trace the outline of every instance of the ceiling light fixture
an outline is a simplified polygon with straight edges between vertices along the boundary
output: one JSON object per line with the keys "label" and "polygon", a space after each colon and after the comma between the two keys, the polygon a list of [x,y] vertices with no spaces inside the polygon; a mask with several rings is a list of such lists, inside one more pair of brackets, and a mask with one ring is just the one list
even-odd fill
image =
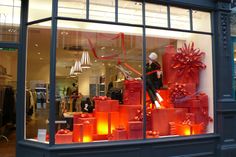
{"label": "ceiling light fixture", "polygon": [[78,60],[75,62],[74,68],[73,71],[74,69],[73,73],[76,75],[83,73],[82,72],[81,62]]}
{"label": "ceiling light fixture", "polygon": [[74,73],[74,66],[72,66],[70,70],[70,72],[69,76],[72,77],[76,77],[76,75]]}
{"label": "ceiling light fixture", "polygon": [[87,68],[91,68],[90,56],[89,55],[88,51],[83,51],[81,61],[81,67],[87,69]]}

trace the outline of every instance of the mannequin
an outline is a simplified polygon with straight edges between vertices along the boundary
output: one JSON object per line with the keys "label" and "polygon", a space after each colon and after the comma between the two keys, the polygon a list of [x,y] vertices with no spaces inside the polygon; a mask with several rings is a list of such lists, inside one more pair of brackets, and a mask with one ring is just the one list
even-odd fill
{"label": "mannequin", "polygon": [[147,71],[146,81],[147,91],[151,100],[154,105],[155,103],[156,108],[160,108],[161,107],[159,102],[163,101],[163,100],[159,94],[155,91],[159,89],[162,87],[163,87],[162,78],[162,73],[160,64],[157,61],[158,56],[155,52],[151,52],[149,56],[148,57],[148,63],[146,65],[146,73]]}

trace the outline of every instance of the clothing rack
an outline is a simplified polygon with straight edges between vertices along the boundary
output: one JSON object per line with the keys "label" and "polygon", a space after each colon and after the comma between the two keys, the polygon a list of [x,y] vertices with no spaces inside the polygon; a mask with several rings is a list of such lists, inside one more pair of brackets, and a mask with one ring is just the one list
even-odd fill
{"label": "clothing rack", "polygon": [[[11,129],[14,127],[10,127],[14,124],[14,119],[16,119],[12,117],[14,117],[15,101],[15,93],[14,88],[10,85],[0,85],[0,132],[0,142],[4,142],[4,141],[8,142],[9,141],[6,135],[5,134],[9,131],[6,129]],[[6,116],[3,114],[9,111],[11,111],[12,115],[8,115],[7,116],[8,117],[3,117]],[[8,105],[8,107],[13,107],[9,109],[7,109],[6,110],[6,105]],[[10,101],[6,102],[6,101],[8,101],[4,99],[8,99]],[[6,97],[6,92],[8,92],[7,95]],[[7,104],[10,103],[11,105]]]}

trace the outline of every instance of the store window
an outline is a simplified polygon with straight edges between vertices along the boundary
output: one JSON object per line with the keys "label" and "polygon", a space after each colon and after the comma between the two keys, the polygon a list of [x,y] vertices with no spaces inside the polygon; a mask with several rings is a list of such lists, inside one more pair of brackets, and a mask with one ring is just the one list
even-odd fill
{"label": "store window", "polygon": [[204,12],[196,10],[192,10],[193,24],[193,30],[195,31],[210,32],[211,32],[211,13],[208,12]]}
{"label": "store window", "polygon": [[63,0],[58,0],[58,16],[68,17],[79,18],[85,19],[86,17],[86,0],[69,0],[71,1]]}
{"label": "store window", "polygon": [[50,17],[52,16],[52,0],[29,0],[28,18],[28,22],[37,20]]}
{"label": "store window", "polygon": [[147,3],[146,6],[146,25],[162,27],[168,27],[168,21],[167,6],[159,5],[158,5]]}
{"label": "store window", "polygon": [[143,23],[142,18],[142,4],[141,2],[137,2],[128,0],[119,0],[118,3],[118,22],[125,23],[137,24],[141,24]]}
{"label": "store window", "polygon": [[20,13],[21,1],[19,0],[7,0],[9,1],[4,0],[0,0],[0,37],[0,41],[9,42],[18,42],[19,40],[19,31],[20,17]]}
{"label": "store window", "polygon": [[[171,28],[182,29],[186,30],[190,30],[190,14],[189,9],[186,9],[174,7],[170,7],[170,22]],[[203,25],[202,23],[201,25]]]}
{"label": "store window", "polygon": [[25,106],[25,136],[27,140],[38,141],[44,143],[48,143],[49,137],[49,108],[50,104],[49,95],[49,90],[50,84],[49,86],[50,72],[50,44],[51,34],[50,27],[51,21],[47,21],[49,22],[40,23],[28,26],[27,47],[27,56],[26,73]]}
{"label": "store window", "polygon": [[[213,133],[213,94],[212,49],[211,43],[212,43],[211,35],[204,35],[198,34],[152,29],[146,29],[147,57],[146,74],[147,80],[146,85],[147,89],[146,100],[146,105],[147,109],[146,114],[146,120],[147,138],[159,138],[169,136],[180,136]],[[201,42],[203,38],[205,42]]]}
{"label": "store window", "polygon": [[[140,117],[142,114],[142,91],[143,85],[141,77],[142,75],[142,44],[142,29],[133,27],[91,23],[59,21],[58,34],[58,39],[56,73],[56,106],[58,106],[56,111],[58,120],[62,119],[66,121],[66,125],[61,124],[57,126],[57,131],[55,138],[57,144],[80,142],[111,141],[118,140],[128,140],[143,139],[143,124],[141,120],[137,120],[136,116]],[[66,29],[67,25],[78,26],[73,29]]]}

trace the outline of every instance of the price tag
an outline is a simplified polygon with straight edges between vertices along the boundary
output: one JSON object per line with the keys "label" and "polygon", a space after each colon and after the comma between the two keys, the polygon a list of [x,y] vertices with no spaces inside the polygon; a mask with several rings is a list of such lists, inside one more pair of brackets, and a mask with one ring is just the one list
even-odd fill
{"label": "price tag", "polygon": [[47,133],[46,129],[38,129],[38,141],[41,142],[46,142],[46,131]]}

